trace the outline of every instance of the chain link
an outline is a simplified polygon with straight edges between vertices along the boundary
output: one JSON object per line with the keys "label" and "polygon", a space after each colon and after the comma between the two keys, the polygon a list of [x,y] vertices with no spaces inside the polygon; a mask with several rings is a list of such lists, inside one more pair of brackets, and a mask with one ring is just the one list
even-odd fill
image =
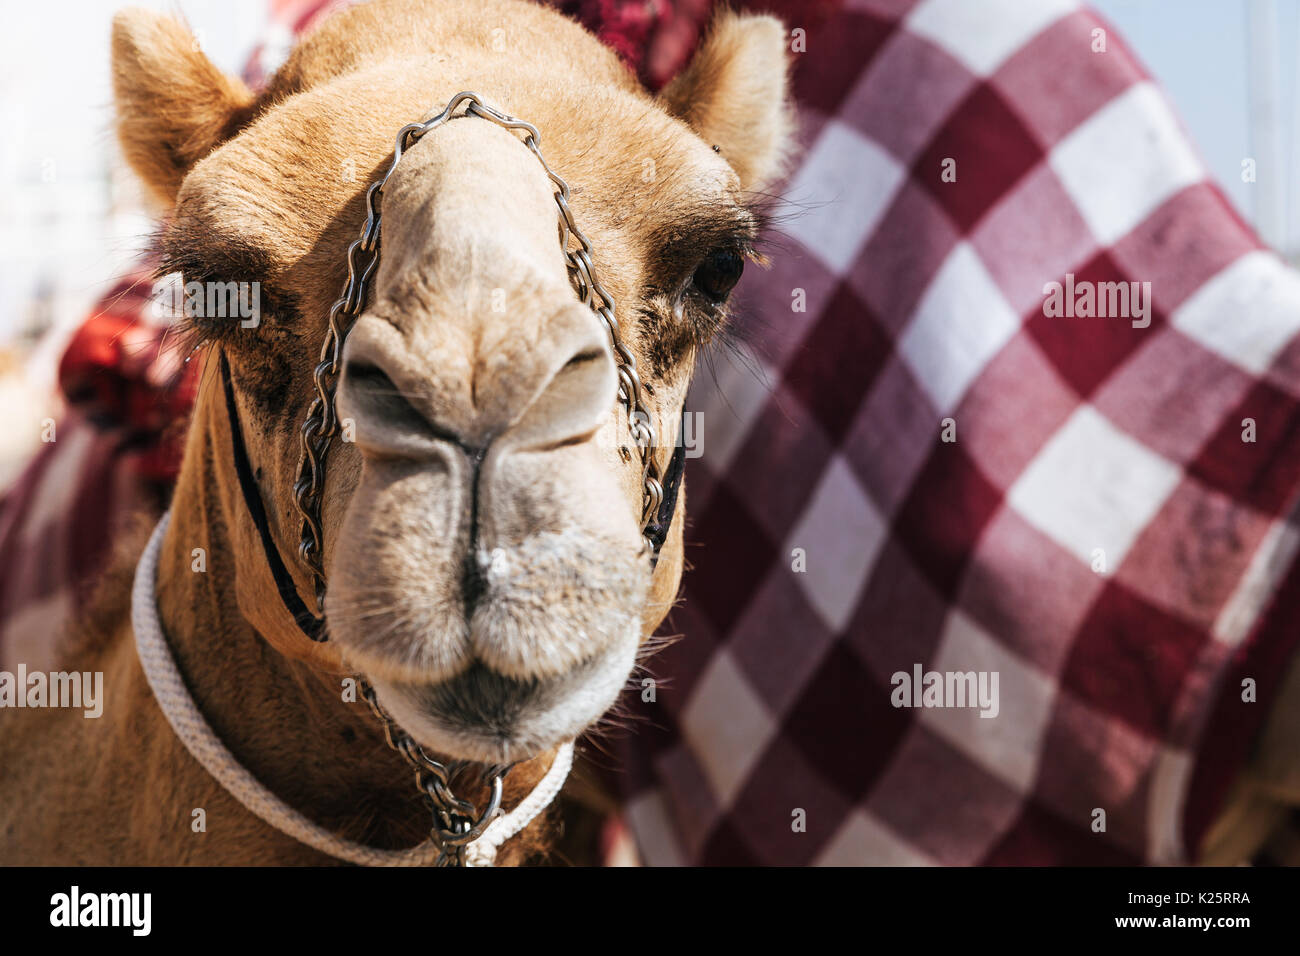
{"label": "chain link", "polygon": [[[560,241],[567,261],[570,278],[581,301],[594,311],[609,334],[617,368],[619,401],[627,413],[629,436],[641,452],[641,479],[644,495],[639,524],[645,546],[653,554],[656,547],[646,530],[656,517],[665,494],[654,452],[656,436],[633,354],[622,341],[613,299],[596,278],[590,242],[577,225],[569,205],[569,185],[549,167],[540,152],[540,134],[535,127],[488,106],[472,91],[455,94],[444,110],[426,121],[406,125],[397,133],[392,160],[384,174],[366,192],[367,217],[359,238],[352,242],[347,251],[348,276],[339,299],[333,304],[313,381],[316,392],[301,429],[301,453],[294,488],[294,500],[302,520],[299,555],[312,577],[317,613],[323,616],[326,582],[323,564],[322,504],[327,450],[339,430],[335,402],[343,344],[352,323],[364,308],[367,290],[380,256],[380,202],[384,188],[406,150],[466,106],[464,115],[478,116],[511,131],[523,131],[523,141],[542,166],[555,189]],[[484,831],[500,807],[504,777],[510,767],[488,767],[483,776],[490,793],[483,811],[452,793],[451,782],[461,765],[446,766],[432,759],[382,708],[370,683],[357,679],[368,708],[383,725],[387,745],[400,754],[415,773],[415,784],[433,812],[434,824],[430,835],[442,849],[437,866],[464,865],[465,848]]]}
{"label": "chain link", "polygon": [[472,803],[456,797],[451,789],[451,779],[464,765],[458,764],[447,766],[428,756],[421,746],[402,729],[382,707],[372,686],[362,678],[357,681],[364,701],[383,727],[387,745],[401,755],[414,772],[416,786],[432,812],[434,821],[431,836],[442,850],[435,866],[464,866],[464,849],[484,831],[500,808],[504,779],[509,767],[499,766],[488,767],[484,773],[484,781],[490,790],[488,800],[481,813]]}

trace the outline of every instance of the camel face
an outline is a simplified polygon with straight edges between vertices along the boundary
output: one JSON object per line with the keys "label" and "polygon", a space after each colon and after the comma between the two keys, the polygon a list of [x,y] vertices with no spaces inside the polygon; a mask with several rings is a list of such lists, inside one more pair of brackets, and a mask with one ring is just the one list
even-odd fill
{"label": "camel face", "polygon": [[[405,155],[381,196],[382,252],[363,311],[348,333],[336,402],[344,436],[330,450],[324,507],[329,642],[341,666],[366,674],[397,721],[431,751],[456,758],[502,762],[534,756],[581,732],[604,713],[629,678],[642,639],[664,618],[681,577],[683,505],[679,507],[656,568],[642,542],[640,455],[631,445],[608,332],[571,285],[559,239],[554,186],[519,136],[478,117],[461,116],[428,134]],[[776,171],[785,138],[783,33],[769,17],[723,20],[685,74],[657,99],[641,91],[599,42],[553,12],[514,1],[481,5],[382,0],[334,17],[299,48],[259,100],[212,68],[174,23],[146,14],[123,15],[114,29],[120,135],[128,157],[157,196],[174,207],[160,238],[167,268],[199,281],[258,282],[262,310],[255,328],[223,318],[198,318],[194,333],[229,357],[245,435],[279,548],[307,596],[311,585],[295,559],[298,529],[292,489],[325,319],[347,273],[346,251],[365,218],[363,193],[387,167],[397,129],[437,111],[461,88],[538,127],[545,162],[571,186],[573,217],[592,243],[596,275],[615,300],[622,340],[636,357],[664,470],[672,454],[695,357],[725,323],[729,293],[758,237],[761,217],[754,194]],[[230,521],[240,608],[277,648],[296,641],[268,605],[266,572],[231,480],[213,489]]]}

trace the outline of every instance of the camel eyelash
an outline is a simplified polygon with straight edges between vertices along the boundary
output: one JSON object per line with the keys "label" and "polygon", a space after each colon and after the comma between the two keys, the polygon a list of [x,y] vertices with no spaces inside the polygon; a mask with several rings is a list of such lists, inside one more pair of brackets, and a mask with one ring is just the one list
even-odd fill
{"label": "camel eyelash", "polygon": [[178,336],[192,348],[214,341],[252,340],[273,319],[278,327],[294,321],[299,313],[293,296],[282,293],[266,283],[271,263],[266,252],[247,240],[214,242],[210,229],[190,217],[175,217],[164,223],[153,239],[153,250],[159,263],[154,278],[177,275],[180,281],[173,284],[170,293],[171,313],[175,316]]}
{"label": "camel eyelash", "polygon": [[284,332],[297,314],[290,299],[265,286],[260,280],[230,280],[219,274],[188,272],[175,268],[175,261],[164,261],[154,278],[176,277],[161,289],[155,306],[173,318],[175,334],[188,353],[211,343],[237,345],[243,342],[263,341],[266,332]]}

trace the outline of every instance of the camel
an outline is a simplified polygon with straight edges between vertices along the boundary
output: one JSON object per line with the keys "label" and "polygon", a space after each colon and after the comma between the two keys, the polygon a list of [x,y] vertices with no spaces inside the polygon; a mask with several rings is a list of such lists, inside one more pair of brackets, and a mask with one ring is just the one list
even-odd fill
{"label": "camel", "polygon": [[[323,829],[371,847],[399,851],[427,838],[431,821],[384,729],[345,682],[363,673],[388,712],[430,754],[475,766],[511,762],[501,806],[514,807],[550,773],[565,742],[599,723],[675,598],[682,571],[683,493],[653,567],[641,542],[642,469],[628,445],[609,336],[573,292],[556,232],[554,187],[518,132],[460,112],[409,149],[383,191],[383,257],[347,341],[336,401],[344,432],[331,446],[321,507],[328,641],[313,642],[284,603],[232,459],[238,429],[274,541],[301,605],[314,607],[314,575],[297,557],[300,529],[294,486],[320,345],[371,185],[388,168],[398,128],[438,111],[463,89],[539,128],[546,163],[570,185],[572,214],[591,241],[594,270],[615,301],[659,443],[650,449],[664,476],[697,351],[725,324],[727,294],[762,225],[756,197],[779,174],[789,138],[784,28],[772,17],[722,15],[687,70],[656,98],[642,90],[606,47],[558,13],[515,0],[374,0],[327,20],[258,95],[216,70],[181,23],[139,10],[118,15],[112,35],[118,133],[127,159],[168,216],[159,244],[169,269],[202,282],[260,283],[262,321],[199,317],[189,332],[206,368],[151,592],[167,643],[196,706],[221,741],[267,789]],[[124,542],[92,612],[62,648],[66,668],[104,674],[103,717],[85,720],[80,709],[0,709],[0,862],[54,864],[325,864],[339,860],[271,827],[234,798],[190,754],[159,707],[135,649],[131,584],[148,529]],[[1246,773],[1201,849],[1201,862],[1236,863],[1254,852],[1295,803],[1300,669],[1294,666]],[[500,847],[494,862],[596,861],[590,846],[574,838],[609,801],[578,769],[557,812],[539,817]],[[482,807],[488,788],[471,780],[456,792]],[[228,415],[223,379],[230,381],[236,414]]]}
{"label": "camel", "polygon": [[[480,806],[490,798],[478,768],[510,764],[500,806],[515,806],[549,773],[564,745],[603,719],[674,600],[682,572],[684,500],[678,503],[655,561],[642,536],[647,474],[666,475],[696,354],[725,323],[728,296],[760,233],[762,188],[779,174],[790,136],[784,26],[771,16],[722,14],[687,69],[657,96],[647,93],[607,47],[559,13],[519,0],[376,0],[335,15],[301,43],[260,95],[215,68],[181,22],[137,9],[118,14],[111,35],[118,136],[128,162],[167,214],[158,241],[166,270],[199,282],[259,283],[260,321],[196,315],[185,342],[203,356],[204,374],[166,527],[160,526],[152,610],[193,704],[232,756],[272,794],[322,829],[375,849],[401,851],[429,837],[430,818],[406,766],[350,680],[361,674],[382,710],[427,754],[462,769],[455,794]],[[104,672],[104,716],[90,721],[79,710],[21,709],[0,712],[0,860],[12,864],[325,864],[339,861],[253,815],[189,755],[152,694],[133,639],[132,575],[144,541],[122,542],[122,559],[64,652],[76,670]],[[442,109],[462,89],[481,96],[484,113],[463,109],[409,147],[382,190],[382,256],[345,341],[336,396],[340,435],[331,443],[320,499],[326,641],[311,640],[290,608],[317,606],[312,564],[300,559],[297,472],[322,339],[373,184],[390,165],[397,131]],[[621,341],[635,361],[644,417],[658,439],[631,448],[623,363],[597,313],[578,299],[557,232],[557,203],[547,167],[569,184],[572,219],[590,241],[592,272],[617,305]],[[498,848],[496,864],[535,862],[565,853],[554,814],[543,814]],[[266,545],[234,463],[241,442],[264,514]],[[519,131],[482,118],[489,109],[523,119],[539,130],[541,163]],[[576,779],[577,807],[598,802],[596,789]],[[271,556],[281,556],[289,585],[278,589]]]}

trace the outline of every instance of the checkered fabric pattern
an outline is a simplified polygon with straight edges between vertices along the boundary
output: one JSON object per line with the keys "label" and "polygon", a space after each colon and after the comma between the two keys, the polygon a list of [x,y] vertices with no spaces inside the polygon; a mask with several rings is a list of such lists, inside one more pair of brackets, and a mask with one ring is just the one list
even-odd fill
{"label": "checkered fabric pattern", "polygon": [[52,669],[60,656],[58,639],[69,621],[87,607],[116,533],[120,532],[129,516],[145,508],[158,509],[158,501],[151,500],[135,468],[139,456],[126,429],[104,430],[75,412],[57,423],[57,441],[46,444],[0,500],[0,670],[14,670],[21,663],[32,671]]}
{"label": "checkered fabric pattern", "polygon": [[72,617],[87,607],[116,538],[139,513],[159,514],[173,482],[182,449],[185,423],[196,392],[198,367],[186,367],[166,342],[167,328],[149,319],[151,284],[148,266],[126,277],[105,294],[72,339],[60,362],[59,381],[67,412],[44,433],[45,443],[13,484],[0,494],[0,669],[11,670],[21,663],[34,670],[47,670],[58,657],[58,639]]}
{"label": "checkered fabric pattern", "polygon": [[[1105,22],[1069,0],[856,0],[810,35],[795,67],[804,151],[784,190],[790,214],[770,272],[746,277],[739,332],[753,343],[759,373],[719,356],[693,389],[688,407],[702,413],[703,457],[687,463],[688,561],[684,599],[664,631],[685,636],[652,661],[654,702],[629,694],[630,730],[614,744],[631,827],[648,864],[1011,864],[1180,862],[1190,858],[1246,754],[1298,635],[1295,501],[1300,471],[1300,278],[1263,247],[1210,179],[1164,96]],[[891,675],[924,670],[998,673],[1001,710],[892,707]],[[1047,317],[1045,283],[1150,282],[1151,319]],[[1241,701],[1242,677],[1258,680],[1259,702]],[[1092,832],[1096,808],[1106,810],[1106,832]],[[1244,419],[1254,420],[1255,442],[1243,441]]]}

